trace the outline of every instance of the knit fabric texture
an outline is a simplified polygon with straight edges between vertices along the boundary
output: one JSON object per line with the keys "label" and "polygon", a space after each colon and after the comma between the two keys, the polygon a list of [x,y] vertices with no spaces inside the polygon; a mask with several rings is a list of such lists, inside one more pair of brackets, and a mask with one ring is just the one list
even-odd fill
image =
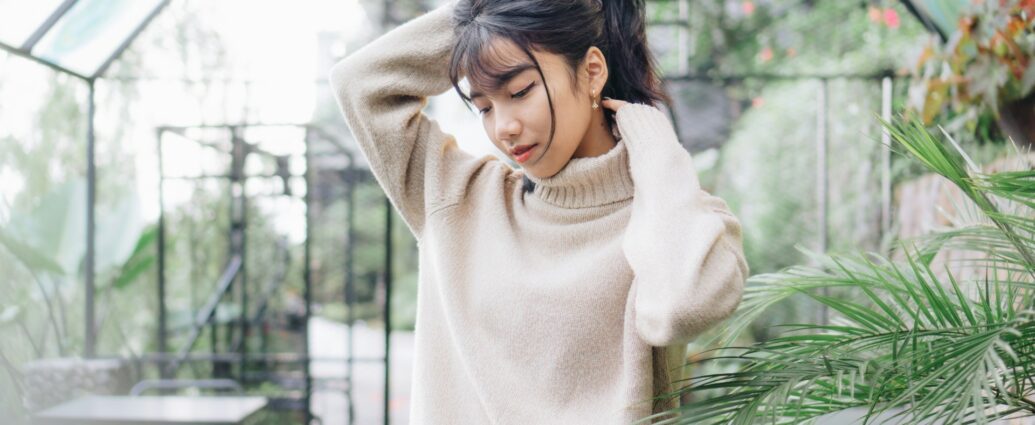
{"label": "knit fabric texture", "polygon": [[330,71],[330,83],[342,114],[375,177],[419,243],[419,271],[414,370],[411,392],[411,422],[417,424],[626,424],[679,404],[677,399],[656,397],[672,390],[681,377],[688,341],[732,314],[740,301],[749,269],[744,258],[740,223],[723,200],[702,189],[690,155],[680,144],[668,116],[653,106],[629,103],[616,112],[618,143],[602,156],[574,158],[552,178],[527,177],[537,184],[530,194],[521,189],[524,172],[491,155],[476,156],[458,148],[455,138],[422,112],[429,98],[452,89],[446,70],[455,39],[451,18],[453,1],[393,29],[339,61]]}

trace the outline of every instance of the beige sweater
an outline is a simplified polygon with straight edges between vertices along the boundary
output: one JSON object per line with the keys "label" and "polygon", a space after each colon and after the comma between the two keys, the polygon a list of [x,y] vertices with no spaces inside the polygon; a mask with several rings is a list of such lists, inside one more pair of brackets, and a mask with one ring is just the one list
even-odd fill
{"label": "beige sweater", "polygon": [[680,145],[666,114],[651,106],[631,104],[621,108],[616,116],[620,138],[618,145],[602,156],[572,159],[558,174],[548,179],[530,178],[538,184],[533,194],[521,191],[523,172],[492,156],[476,157],[458,148],[455,138],[422,112],[428,97],[448,91],[447,63],[454,41],[451,2],[389,32],[337,63],[329,76],[339,106],[375,176],[419,242],[419,280],[411,419],[416,424],[591,424],[628,423],[674,404],[651,402],[652,396],[671,389],[670,368],[682,366],[687,341],[731,314],[740,301],[744,281],[750,272],[743,256],[740,224],[723,200],[701,190],[690,155]]}

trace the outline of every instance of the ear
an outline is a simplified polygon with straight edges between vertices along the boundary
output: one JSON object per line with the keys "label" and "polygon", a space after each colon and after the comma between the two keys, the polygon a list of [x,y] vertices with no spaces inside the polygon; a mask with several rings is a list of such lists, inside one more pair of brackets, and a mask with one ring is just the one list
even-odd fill
{"label": "ear", "polygon": [[587,91],[592,90],[599,96],[606,83],[608,78],[608,69],[605,57],[600,49],[596,46],[592,46],[588,49],[583,61],[583,67],[587,80],[588,87]]}

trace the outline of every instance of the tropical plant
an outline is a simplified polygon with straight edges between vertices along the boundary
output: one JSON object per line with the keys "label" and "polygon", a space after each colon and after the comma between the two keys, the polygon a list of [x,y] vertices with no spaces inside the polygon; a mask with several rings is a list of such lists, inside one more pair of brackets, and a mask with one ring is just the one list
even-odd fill
{"label": "tropical plant", "polygon": [[[62,356],[72,353],[66,297],[79,277],[86,257],[85,240],[85,183],[79,179],[59,186],[42,196],[40,204],[30,211],[14,211],[9,221],[0,228],[0,248],[10,253],[23,270],[31,276],[39,297],[42,301],[57,349],[57,354]],[[110,297],[111,291],[125,289],[155,265],[154,246],[157,234],[155,226],[145,227],[139,216],[137,196],[129,196],[97,221],[98,237],[95,264],[100,278],[95,285],[101,297]],[[21,315],[20,310],[5,309],[4,303],[0,302],[0,313]],[[46,342],[32,339],[31,333],[25,333],[34,347],[44,347]],[[102,312],[102,319],[108,317]],[[47,355],[41,351],[37,355]]]}
{"label": "tropical plant", "polygon": [[[799,247],[816,261],[817,266],[792,266],[777,272],[752,276],[738,312],[712,338],[719,347],[713,357],[691,363],[732,362],[742,365],[738,370],[689,378],[685,387],[660,397],[689,397],[684,406],[649,417],[664,423],[801,423],[850,408],[860,409],[868,420],[879,416],[909,423],[979,423],[1012,415],[1035,416],[1035,208],[1035,169],[982,173],[946,131],[942,142],[918,120],[899,119],[892,122],[880,121],[893,137],[895,153],[910,157],[954,184],[979,211],[975,222],[899,243],[906,260],[894,260],[875,254],[819,254]],[[737,334],[775,305],[802,297],[818,308],[823,306],[834,313],[830,324],[786,324],[778,337],[744,347],[727,346]],[[937,269],[935,255],[949,248],[983,253]],[[949,266],[961,266],[985,272],[979,280],[958,279]]]}

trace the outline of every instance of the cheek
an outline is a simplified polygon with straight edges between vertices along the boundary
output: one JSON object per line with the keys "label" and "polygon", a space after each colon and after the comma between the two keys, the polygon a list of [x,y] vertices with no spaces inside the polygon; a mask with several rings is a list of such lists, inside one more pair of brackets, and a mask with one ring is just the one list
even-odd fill
{"label": "cheek", "polygon": [[575,146],[580,142],[588,126],[590,117],[590,113],[584,110],[576,100],[569,95],[559,99],[555,98],[555,108],[557,116],[557,126],[554,143],[558,145],[564,145],[570,147],[570,150],[574,150]]}
{"label": "cheek", "polygon": [[[535,142],[543,144],[547,143],[550,134],[551,124],[551,116],[548,103],[543,95],[542,101],[533,101],[527,102],[522,109],[522,115],[524,118],[525,132],[528,133],[529,139]],[[560,116],[557,120],[560,121]]]}
{"label": "cheek", "polygon": [[491,143],[498,149],[502,152],[506,154],[508,148],[498,141],[495,137],[494,124],[490,119],[483,119],[482,122],[485,133],[488,137]]}
{"label": "cheek", "polygon": [[[540,91],[535,99],[529,102],[530,107],[524,113],[529,119],[526,123],[526,132],[531,131],[535,133],[534,140],[544,145],[550,143],[546,155],[536,166],[551,169],[560,167],[567,163],[582,137],[589,117],[589,113],[581,113],[570,93],[565,92],[559,93],[553,89],[558,84],[568,84],[565,82],[551,82],[551,93],[555,115],[555,121],[551,119],[550,104],[544,91]],[[554,132],[551,144],[551,124]]]}

